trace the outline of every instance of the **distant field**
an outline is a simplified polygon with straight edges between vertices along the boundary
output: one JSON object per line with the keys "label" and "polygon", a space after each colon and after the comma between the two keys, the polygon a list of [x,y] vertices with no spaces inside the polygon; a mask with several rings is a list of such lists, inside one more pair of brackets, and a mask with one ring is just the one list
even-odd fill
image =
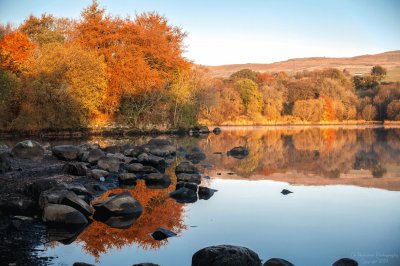
{"label": "distant field", "polygon": [[385,81],[390,82],[400,82],[400,67],[398,67],[388,70],[387,75],[385,79]]}
{"label": "distant field", "polygon": [[274,72],[285,71],[291,74],[305,70],[313,70],[327,68],[336,68],[341,70],[346,69],[352,74],[365,74],[370,72],[371,68],[375,65],[380,65],[384,67],[388,70],[388,75],[386,81],[400,81],[400,50],[373,55],[367,55],[345,58],[329,58],[325,57],[301,58],[290,59],[285,61],[268,64],[239,64],[215,66],[208,66],[198,65],[197,68],[207,70],[208,75],[226,77],[237,71],[246,68],[261,72]]}

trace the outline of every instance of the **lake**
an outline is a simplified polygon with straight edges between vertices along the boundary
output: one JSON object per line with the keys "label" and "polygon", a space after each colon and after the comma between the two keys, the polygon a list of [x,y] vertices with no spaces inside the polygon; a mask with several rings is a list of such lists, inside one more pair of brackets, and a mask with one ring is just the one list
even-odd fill
{"label": "lake", "polygon": [[[194,147],[199,147],[207,157],[196,166],[210,179],[202,178],[202,185],[218,190],[210,199],[188,204],[178,203],[165,195],[176,188],[173,184],[165,189],[148,189],[142,181],[128,191],[144,206],[145,211],[129,229],[115,229],[96,221],[89,225],[72,243],[64,244],[54,241],[40,247],[39,256],[53,256],[53,265],[71,265],[77,261],[101,265],[130,265],[141,262],[150,262],[162,265],[190,265],[192,255],[198,250],[209,245],[226,244],[245,246],[255,251],[263,261],[273,257],[283,258],[297,265],[330,265],[339,258],[348,257],[357,260],[360,265],[380,265],[391,266],[400,265],[400,129],[377,127],[225,127],[220,135],[211,134],[201,138],[171,138],[181,152],[177,159],[165,172],[174,178],[173,169],[183,156]],[[153,239],[150,234],[159,226],[176,232],[178,236],[159,241]],[[243,159],[235,159],[225,153],[235,146],[246,146],[250,154]],[[142,143],[146,138],[127,139],[94,139],[90,141],[102,144],[131,142]],[[294,192],[287,195],[280,194],[283,188]],[[121,187],[111,191],[120,191]]]}

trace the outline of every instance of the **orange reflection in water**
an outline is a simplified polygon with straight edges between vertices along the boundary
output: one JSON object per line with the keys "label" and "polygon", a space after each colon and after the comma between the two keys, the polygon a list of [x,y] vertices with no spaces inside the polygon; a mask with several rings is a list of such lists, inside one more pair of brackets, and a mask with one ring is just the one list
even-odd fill
{"label": "orange reflection in water", "polygon": [[[142,214],[129,229],[120,229],[112,228],[98,221],[94,221],[79,237],[77,241],[83,244],[83,249],[98,260],[101,254],[106,252],[111,249],[116,248],[121,248],[127,245],[136,245],[144,249],[157,249],[166,244],[169,240],[158,241],[153,239],[150,234],[159,227],[168,229],[178,234],[182,232],[186,227],[183,222],[184,210],[184,205],[176,202],[168,197],[168,192],[172,191],[175,187],[172,183],[168,189],[150,189],[146,187],[143,181],[139,181],[136,187],[128,190],[133,196],[137,200],[141,203],[144,209]],[[107,198],[110,193],[119,193],[127,190],[118,188],[109,191],[100,197],[99,200]]]}

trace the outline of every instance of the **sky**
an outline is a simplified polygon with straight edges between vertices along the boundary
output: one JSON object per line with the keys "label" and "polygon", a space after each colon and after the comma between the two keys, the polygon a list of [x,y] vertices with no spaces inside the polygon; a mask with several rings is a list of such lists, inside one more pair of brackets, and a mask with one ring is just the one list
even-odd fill
{"label": "sky", "polygon": [[[148,11],[155,11],[168,18],[171,24],[183,28],[188,34],[185,44],[185,57],[198,64],[213,65],[253,63],[270,63],[295,58],[322,56],[329,57],[343,57],[378,53],[394,50],[400,50],[400,0],[241,0],[203,0],[199,1],[189,0],[99,0],[100,5],[106,8],[109,14],[125,17]],[[0,0],[0,23],[10,22],[17,27],[29,14],[38,15],[45,13],[72,18],[79,18],[81,10],[90,4],[92,0]]]}

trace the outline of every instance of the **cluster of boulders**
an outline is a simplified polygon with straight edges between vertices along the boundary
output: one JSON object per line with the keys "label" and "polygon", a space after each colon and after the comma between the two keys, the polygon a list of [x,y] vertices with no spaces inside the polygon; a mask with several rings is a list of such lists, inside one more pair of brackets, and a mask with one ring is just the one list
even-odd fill
{"label": "cluster of boulders", "polygon": [[[144,210],[141,205],[128,191],[115,195],[111,195],[102,202],[92,201],[98,196],[108,190],[103,181],[112,180],[122,187],[134,187],[140,179],[150,189],[161,189],[169,187],[172,183],[171,177],[165,174],[165,170],[175,159],[178,149],[167,139],[153,139],[140,147],[131,144],[115,145],[102,148],[98,144],[68,145],[59,145],[45,148],[37,142],[28,140],[17,143],[9,155],[19,159],[39,161],[47,154],[65,162],[62,168],[63,172],[70,176],[85,177],[93,183],[60,183],[51,178],[41,179],[26,185],[23,195],[0,202],[0,210],[6,213],[28,215],[41,215],[43,221],[50,226],[59,226],[79,229],[67,231],[68,240],[77,235],[93,218],[115,228],[129,228]],[[185,156],[189,161],[185,161],[176,166],[175,173],[177,178],[176,189],[168,195],[179,203],[191,203],[201,199],[208,199],[214,194],[215,190],[200,185],[202,179],[199,170],[192,164],[205,160],[205,155],[199,148],[195,148]],[[1,159],[0,163],[7,170],[8,161]],[[156,238],[160,238],[155,231]],[[168,238],[173,232],[167,234]]]}

